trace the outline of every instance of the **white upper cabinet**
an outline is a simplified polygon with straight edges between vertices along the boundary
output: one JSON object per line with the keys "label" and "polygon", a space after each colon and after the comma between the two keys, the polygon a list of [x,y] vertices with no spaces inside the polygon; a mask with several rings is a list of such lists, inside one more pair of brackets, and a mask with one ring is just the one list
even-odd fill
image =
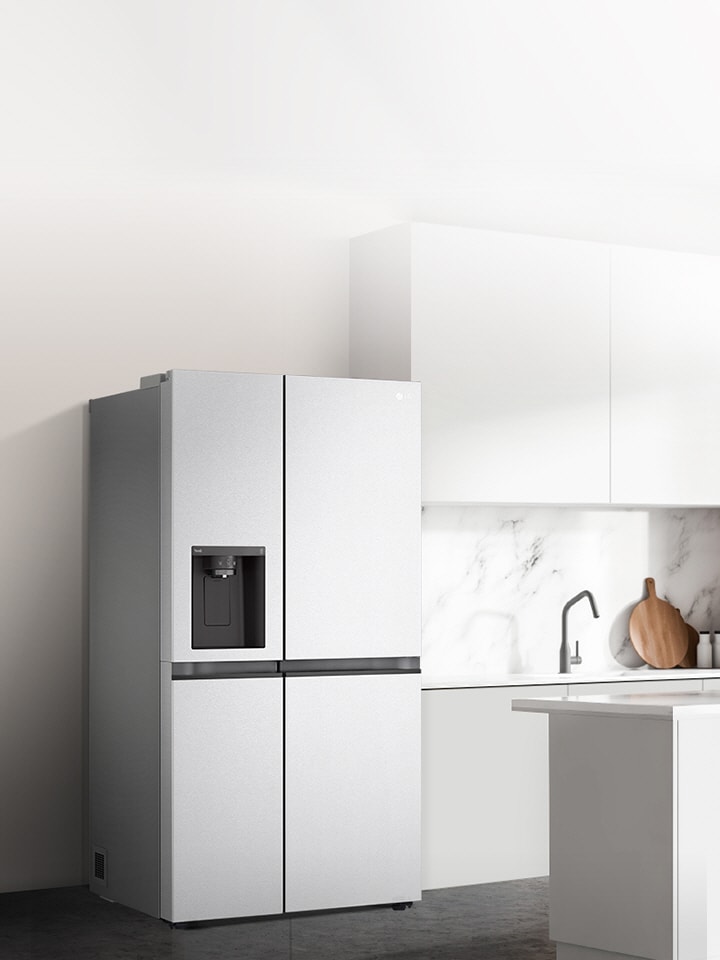
{"label": "white upper cabinet", "polygon": [[422,496],[425,502],[605,503],[609,502],[609,247],[600,244],[425,224],[405,224],[356,239],[351,243],[351,377],[421,380],[423,390]]}
{"label": "white upper cabinet", "polygon": [[612,501],[622,504],[717,504],[720,479],[720,257],[642,249],[613,247],[611,272],[612,336]]}

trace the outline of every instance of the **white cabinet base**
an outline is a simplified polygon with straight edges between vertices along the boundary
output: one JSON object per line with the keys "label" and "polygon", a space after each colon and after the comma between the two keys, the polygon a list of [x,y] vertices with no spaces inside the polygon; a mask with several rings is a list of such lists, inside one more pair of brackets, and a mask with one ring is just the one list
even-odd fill
{"label": "white cabinet base", "polygon": [[[548,718],[519,716],[511,712],[511,700],[518,695],[515,687],[424,690],[423,696],[423,822],[422,841],[423,889],[431,889],[543,876],[548,874]],[[566,695],[566,685],[521,688],[530,697]]]}

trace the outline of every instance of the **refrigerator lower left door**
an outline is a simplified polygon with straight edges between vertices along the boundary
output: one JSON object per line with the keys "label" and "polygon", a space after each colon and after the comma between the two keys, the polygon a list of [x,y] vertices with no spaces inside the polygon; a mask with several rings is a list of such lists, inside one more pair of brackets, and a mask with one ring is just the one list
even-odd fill
{"label": "refrigerator lower left door", "polygon": [[169,760],[164,766],[163,777],[161,912],[171,923],[281,913],[283,908],[282,850],[282,680],[278,678],[203,679],[171,680],[166,675],[163,679],[165,709],[163,747]]}

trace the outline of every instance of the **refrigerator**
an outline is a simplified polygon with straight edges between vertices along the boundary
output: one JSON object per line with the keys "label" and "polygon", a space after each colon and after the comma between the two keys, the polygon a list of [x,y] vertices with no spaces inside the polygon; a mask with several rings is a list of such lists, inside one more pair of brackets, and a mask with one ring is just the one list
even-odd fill
{"label": "refrigerator", "polygon": [[175,923],[310,911],[375,904],[405,905],[420,898],[420,384],[406,382],[175,370],[141,380],[139,389],[90,401],[89,614],[89,694],[90,888],[101,896]]}

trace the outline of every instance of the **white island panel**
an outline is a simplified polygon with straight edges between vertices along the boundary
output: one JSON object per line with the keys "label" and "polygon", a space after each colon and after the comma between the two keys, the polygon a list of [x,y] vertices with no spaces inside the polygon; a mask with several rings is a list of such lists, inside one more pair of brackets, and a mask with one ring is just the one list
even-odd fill
{"label": "white island panel", "polygon": [[678,778],[677,783],[677,826],[678,958],[715,958],[720,956],[720,839],[716,827],[716,812],[720,807],[720,728],[717,722],[708,722],[707,717],[689,717],[678,724],[677,737]]}
{"label": "white island panel", "polygon": [[623,955],[672,960],[673,896],[673,725],[644,718],[628,722],[620,718],[599,716],[573,716],[571,721],[555,714],[550,719],[550,936],[554,941],[583,945]]}
{"label": "white island panel", "polygon": [[557,960],[716,960],[720,955],[720,838],[713,825],[720,798],[720,691],[657,693],[513,700],[514,711],[549,714],[550,846],[550,936],[557,941]]}

